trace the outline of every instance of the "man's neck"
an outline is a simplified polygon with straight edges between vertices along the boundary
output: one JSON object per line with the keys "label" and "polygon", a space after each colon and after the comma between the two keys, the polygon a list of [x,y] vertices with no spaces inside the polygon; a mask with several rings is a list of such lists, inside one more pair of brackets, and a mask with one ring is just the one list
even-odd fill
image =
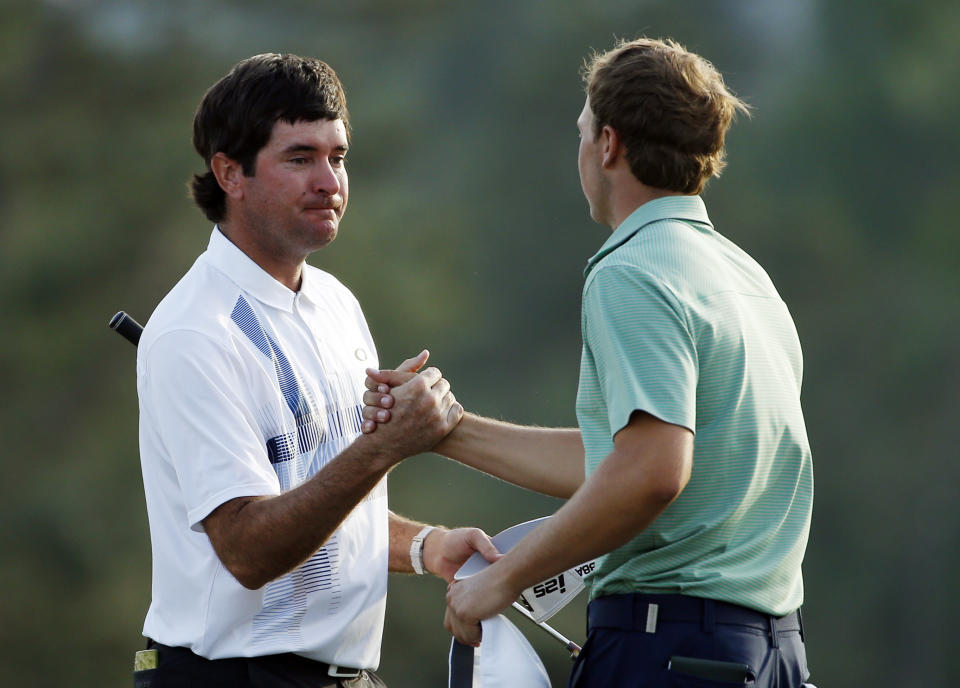
{"label": "man's neck", "polygon": [[621,187],[620,193],[615,193],[611,201],[611,215],[609,219],[611,230],[615,230],[628,217],[640,207],[649,202],[666,196],[681,196],[686,194],[653,187],[638,182]]}
{"label": "man's neck", "polygon": [[223,235],[250,259],[277,281],[292,291],[298,292],[302,282],[302,269],[305,261],[284,261],[277,258],[275,252],[266,247],[261,246],[247,233],[233,231],[231,224],[220,222],[218,227]]}

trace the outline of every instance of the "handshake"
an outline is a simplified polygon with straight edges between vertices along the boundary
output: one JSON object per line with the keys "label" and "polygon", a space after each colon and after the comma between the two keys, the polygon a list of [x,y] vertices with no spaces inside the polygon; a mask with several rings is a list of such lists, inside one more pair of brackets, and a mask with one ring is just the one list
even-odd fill
{"label": "handshake", "polygon": [[[429,355],[427,350],[401,364],[396,370],[367,370],[363,400],[361,438],[392,466],[411,455],[430,450],[515,485],[568,500],[584,482],[584,450],[579,430],[572,428],[540,428],[520,426],[465,413],[438,369],[431,367],[423,369]],[[485,567],[464,578],[465,571],[454,581],[454,574],[472,552],[461,547],[456,567],[448,566],[447,608],[444,625],[463,645],[477,645],[481,637],[481,620],[489,619],[515,603],[538,624],[576,593],[591,558],[600,553],[587,539],[565,548],[559,558],[536,551],[537,544],[571,531],[568,523],[542,523],[538,521],[512,532],[529,534],[517,552],[498,546],[475,543],[474,549],[483,554],[474,560]]]}
{"label": "handshake", "polygon": [[413,358],[408,359],[394,370],[367,369],[366,390],[363,396],[362,429],[365,434],[377,433],[378,438],[387,448],[396,463],[409,456],[434,449],[457,426],[464,414],[464,409],[456,400],[449,383],[437,368],[431,367],[421,370],[429,357],[429,352],[425,350]]}

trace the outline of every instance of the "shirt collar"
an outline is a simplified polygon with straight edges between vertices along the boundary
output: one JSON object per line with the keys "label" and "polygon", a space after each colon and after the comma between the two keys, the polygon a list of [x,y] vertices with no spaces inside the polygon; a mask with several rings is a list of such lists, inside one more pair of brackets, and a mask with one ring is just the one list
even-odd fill
{"label": "shirt collar", "polygon": [[[213,266],[223,272],[242,289],[260,301],[270,306],[290,312],[293,308],[294,300],[297,294],[286,287],[264,270],[225,236],[216,225],[212,232],[206,253],[207,258]],[[304,276],[303,285],[307,285],[308,281]]]}
{"label": "shirt collar", "polygon": [[687,220],[712,226],[702,199],[698,194],[691,196],[664,196],[645,203],[632,212],[613,232],[596,254],[589,259],[585,271],[585,275],[589,273],[601,259],[628,240],[645,226],[657,221],[667,219]]}
{"label": "shirt collar", "polygon": [[323,305],[323,291],[321,287],[321,280],[317,277],[320,273],[316,270],[311,270],[309,265],[304,262],[301,272],[301,280],[300,293],[301,297],[310,300],[314,305],[319,306]]}

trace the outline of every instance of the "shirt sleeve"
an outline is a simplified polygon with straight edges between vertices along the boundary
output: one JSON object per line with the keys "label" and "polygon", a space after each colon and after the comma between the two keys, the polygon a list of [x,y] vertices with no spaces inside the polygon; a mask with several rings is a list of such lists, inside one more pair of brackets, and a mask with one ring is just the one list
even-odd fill
{"label": "shirt sleeve", "polygon": [[696,348],[676,297],[653,277],[635,268],[619,265],[597,267],[584,293],[584,343],[594,358],[602,392],[607,408],[611,437],[628,424],[633,411],[644,411],[666,422],[682,426],[695,432],[698,367]]}
{"label": "shirt sleeve", "polygon": [[245,380],[236,357],[205,335],[187,330],[165,333],[153,344],[144,362],[145,382],[141,390],[144,410],[153,424],[176,474],[191,528],[202,532],[202,520],[220,505],[236,497],[275,495],[280,493],[280,483],[267,457],[266,448],[251,405],[247,399],[249,386]]}

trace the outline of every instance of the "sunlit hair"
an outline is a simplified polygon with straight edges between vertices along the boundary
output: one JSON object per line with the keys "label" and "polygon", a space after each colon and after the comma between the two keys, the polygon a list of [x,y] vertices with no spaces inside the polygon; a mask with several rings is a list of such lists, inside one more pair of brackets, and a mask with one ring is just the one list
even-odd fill
{"label": "sunlit hair", "polygon": [[349,136],[349,120],[343,88],[335,72],[325,63],[317,59],[269,53],[253,56],[242,61],[207,91],[195,114],[193,139],[194,147],[206,163],[206,173],[194,175],[189,185],[193,199],[211,222],[221,222],[226,216],[226,198],[211,170],[211,158],[220,151],[240,163],[246,176],[254,176],[257,154],[268,142],[275,123],[281,120],[294,125],[297,121],[342,120]]}
{"label": "sunlit hair", "polygon": [[728,90],[721,76],[711,63],[671,40],[641,38],[631,41],[621,41],[610,51],[593,55],[584,63],[583,76],[594,120],[594,135],[598,136],[607,124],[617,131],[626,148],[626,157],[633,175],[647,186],[688,194],[699,194],[710,177],[719,176],[725,165],[724,141],[726,132],[737,112],[749,114],[748,107]]}

